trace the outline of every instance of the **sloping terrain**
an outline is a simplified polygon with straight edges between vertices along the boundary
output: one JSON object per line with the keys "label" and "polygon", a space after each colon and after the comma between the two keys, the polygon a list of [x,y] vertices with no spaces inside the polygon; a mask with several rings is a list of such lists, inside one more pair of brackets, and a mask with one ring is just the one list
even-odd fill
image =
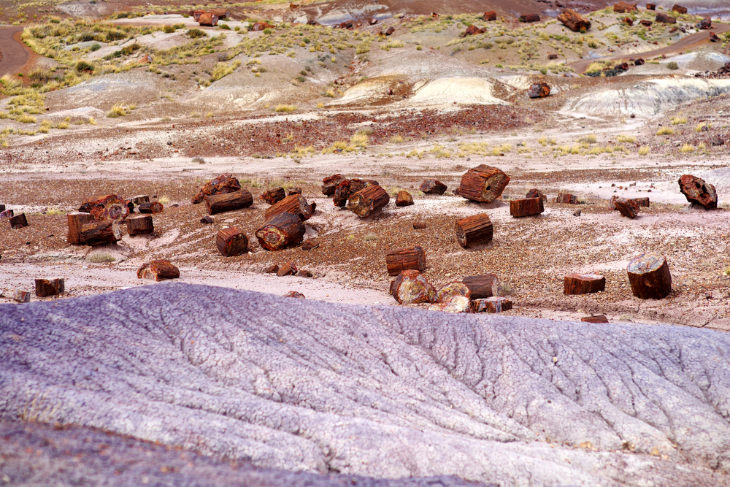
{"label": "sloping terrain", "polygon": [[254,465],[296,471],[335,472],[376,477],[457,475],[465,479],[507,485],[718,485],[726,481],[730,460],[730,370],[730,334],[666,325],[595,325],[514,318],[484,318],[396,308],[334,305],[210,287],[165,284],[91,297],[45,303],[0,306],[0,419],[86,426]]}

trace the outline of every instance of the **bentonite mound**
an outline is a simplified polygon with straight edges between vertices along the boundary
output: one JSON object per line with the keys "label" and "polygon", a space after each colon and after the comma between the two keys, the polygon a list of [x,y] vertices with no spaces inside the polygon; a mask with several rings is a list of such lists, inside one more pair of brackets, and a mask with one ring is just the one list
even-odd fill
{"label": "bentonite mound", "polygon": [[[92,297],[21,305],[0,305],[0,417],[6,420],[84,426],[147,440],[205,455],[286,472],[339,473],[375,478],[457,476],[463,479],[507,485],[716,485],[728,482],[730,463],[730,334],[715,331],[665,325],[571,323],[506,317],[462,316],[396,307],[343,306],[205,286],[161,284]],[[29,453],[0,462],[0,472],[34,460]],[[445,485],[458,484],[458,479],[444,477],[422,481]],[[188,476],[195,479],[206,471],[195,460]],[[63,430],[72,438],[84,438],[86,430]],[[159,472],[161,464],[151,455],[147,468]],[[322,483],[334,477],[319,475]]]}

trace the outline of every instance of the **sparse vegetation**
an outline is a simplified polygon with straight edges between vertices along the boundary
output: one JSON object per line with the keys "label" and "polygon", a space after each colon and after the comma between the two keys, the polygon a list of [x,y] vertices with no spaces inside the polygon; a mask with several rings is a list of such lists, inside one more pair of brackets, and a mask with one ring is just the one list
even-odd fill
{"label": "sparse vegetation", "polygon": [[275,112],[280,113],[288,113],[295,112],[298,108],[294,105],[282,104],[278,104],[274,109]]}

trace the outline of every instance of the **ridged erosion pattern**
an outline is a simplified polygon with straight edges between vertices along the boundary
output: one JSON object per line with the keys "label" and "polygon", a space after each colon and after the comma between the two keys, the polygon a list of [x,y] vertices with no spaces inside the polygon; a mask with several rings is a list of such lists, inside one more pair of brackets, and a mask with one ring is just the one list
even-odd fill
{"label": "ridged erosion pattern", "polygon": [[[727,482],[730,465],[730,334],[715,331],[665,325],[572,323],[509,317],[456,315],[398,307],[343,306],[219,288],[171,283],[131,289],[99,296],[19,305],[0,305],[0,411],[3,427],[41,423],[83,426],[62,431],[70,438],[80,438],[93,428],[182,449],[187,452],[289,472],[302,471],[317,474],[322,482],[336,480],[330,473],[352,474],[376,479],[452,475],[468,480],[509,485],[719,485]],[[2,469],[33,461],[31,455],[16,455]],[[149,470],[160,474],[160,462],[150,455]],[[460,485],[456,477],[442,477],[442,485]],[[16,431],[15,440],[41,433]]]}

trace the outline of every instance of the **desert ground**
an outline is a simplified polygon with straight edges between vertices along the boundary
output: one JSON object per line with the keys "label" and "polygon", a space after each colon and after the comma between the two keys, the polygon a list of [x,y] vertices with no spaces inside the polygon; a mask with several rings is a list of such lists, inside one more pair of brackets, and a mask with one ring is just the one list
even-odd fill
{"label": "desert ground", "polygon": [[[502,316],[569,321],[604,314],[612,325],[643,327],[672,325],[730,332],[730,8],[723,2],[686,0],[687,14],[672,12],[673,2],[657,1],[657,10],[614,11],[612,3],[593,0],[556,2],[480,0],[461,2],[353,1],[249,2],[195,5],[173,0],[41,1],[9,0],[0,7],[0,202],[27,217],[29,226],[16,229],[0,218],[0,303],[13,303],[14,291],[34,291],[34,279],[65,279],[65,290],[60,296],[30,299],[55,303],[153,284],[136,276],[138,268],[151,260],[168,259],[180,269],[179,282],[284,296],[294,290],[309,300],[340,304],[402,307],[391,295],[385,255],[396,250],[419,245],[426,251],[425,277],[437,288],[468,276],[495,273],[512,305]],[[165,207],[153,216],[154,233],[97,246],[69,244],[67,217],[89,199],[110,193],[126,199],[145,194]],[[305,223],[305,244],[276,251],[265,250],[255,238],[270,205],[258,196],[278,187],[298,191],[317,209]],[[337,206],[322,191],[322,180],[334,174],[376,181],[391,197],[386,207],[366,219]],[[672,276],[671,293],[661,300],[634,297],[626,269],[633,256],[646,252],[665,255]],[[230,173],[254,196],[251,207],[212,215],[212,223],[203,223],[207,206],[190,201],[208,180]],[[490,203],[477,203],[457,194],[463,174],[480,163],[502,169],[511,179],[499,198]],[[495,228],[492,242],[465,249],[457,242],[453,225],[460,218],[487,213]],[[715,210],[691,204],[680,191],[679,177],[688,173],[714,185],[719,200]],[[249,251],[226,258],[215,248],[217,231],[235,225],[248,237]],[[565,296],[564,275],[595,273],[607,279],[604,292]],[[544,213],[515,219],[509,205],[535,187],[545,195]],[[635,218],[626,218],[609,206],[610,198],[650,198]],[[584,32],[572,32],[555,18],[565,7],[573,8],[592,23]],[[215,8],[228,10],[216,26],[199,26],[190,11]],[[433,177],[448,186],[444,194],[423,194],[420,183]],[[535,82],[550,85],[550,96],[530,99],[527,92]],[[305,273],[278,277],[270,268],[290,263]],[[413,195],[414,205],[397,208],[394,196],[403,189]],[[720,483],[727,480],[726,458],[709,467]],[[377,470],[342,469],[342,473],[383,477]],[[657,12],[677,17],[674,24],[656,22]],[[574,194],[575,203],[555,202],[558,194]],[[522,14],[539,14],[539,22],[519,22]],[[711,30],[697,26],[706,16],[712,19]],[[496,10],[496,21],[482,18],[487,10]],[[464,479],[487,482],[491,479],[472,475]],[[173,446],[160,437],[141,436]],[[407,307],[426,310],[427,303]]]}

